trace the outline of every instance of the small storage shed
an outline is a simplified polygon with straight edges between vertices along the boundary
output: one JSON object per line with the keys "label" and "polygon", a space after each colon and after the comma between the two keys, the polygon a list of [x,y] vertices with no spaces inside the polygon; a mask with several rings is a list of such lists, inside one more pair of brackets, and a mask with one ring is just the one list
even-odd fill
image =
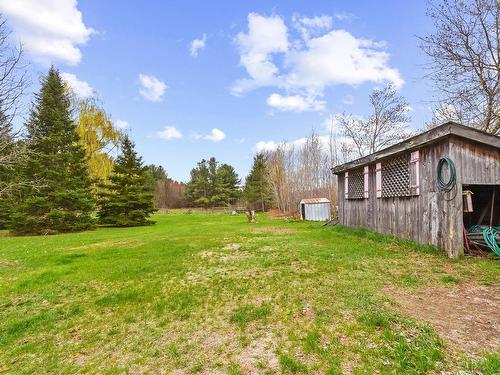
{"label": "small storage shed", "polygon": [[315,221],[327,221],[331,219],[330,201],[326,198],[311,198],[307,199],[302,199],[300,202],[300,211],[302,220]]}
{"label": "small storage shed", "polygon": [[422,244],[431,244],[443,250],[451,257],[461,256],[464,251],[464,234],[466,229],[473,225],[500,225],[500,137],[452,122],[449,122],[365,157],[334,167],[332,172],[338,175],[339,203],[339,222],[345,226],[362,227],[412,240]]}

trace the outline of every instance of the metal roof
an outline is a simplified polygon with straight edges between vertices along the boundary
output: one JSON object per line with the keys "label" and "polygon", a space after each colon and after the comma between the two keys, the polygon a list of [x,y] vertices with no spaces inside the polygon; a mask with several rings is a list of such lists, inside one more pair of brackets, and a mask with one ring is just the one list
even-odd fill
{"label": "metal roof", "polygon": [[500,137],[495,135],[491,134],[466,126],[452,122],[448,122],[430,130],[407,139],[404,141],[386,148],[367,156],[333,167],[332,170],[334,174],[339,174],[352,169],[360,167],[402,152],[413,150],[425,145],[433,143],[450,136],[455,136],[467,139],[471,141],[488,145],[496,148],[500,148]]}
{"label": "metal roof", "polygon": [[302,203],[309,204],[326,203],[331,203],[329,202],[331,201],[326,198],[305,198],[300,201],[301,205]]}

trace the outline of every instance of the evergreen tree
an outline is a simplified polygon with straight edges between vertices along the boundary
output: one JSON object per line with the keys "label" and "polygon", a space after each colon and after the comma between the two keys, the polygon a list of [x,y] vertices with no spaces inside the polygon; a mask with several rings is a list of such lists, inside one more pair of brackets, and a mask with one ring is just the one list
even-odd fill
{"label": "evergreen tree", "polygon": [[150,215],[156,211],[153,202],[154,196],[147,165],[143,167],[142,158],[138,156],[134,148],[133,142],[126,135],[122,142],[120,155],[115,162],[113,167],[113,171],[109,178],[109,182],[102,185],[99,193],[99,209],[98,213],[99,223],[107,225],[120,226],[137,226],[154,224],[154,222],[148,219]]}
{"label": "evergreen tree", "polygon": [[27,155],[22,168],[23,177],[31,181],[22,190],[22,199],[19,205],[15,208],[10,225],[11,230],[16,233],[50,234],[54,233],[86,230],[93,226],[92,212],[95,206],[91,190],[91,182],[85,161],[85,151],[79,143],[79,137],[76,131],[76,126],[70,115],[70,100],[59,72],[52,66],[47,75],[42,79],[40,92],[35,96],[35,102],[28,123]]}
{"label": "evergreen tree", "polygon": [[14,162],[13,157],[13,151],[15,144],[11,126],[5,115],[0,111],[0,191],[0,229],[5,229],[7,227],[13,207],[12,194],[10,187],[14,180],[12,164]]}
{"label": "evergreen tree", "polygon": [[151,164],[147,166],[148,178],[151,189],[154,193],[154,203],[156,208],[168,208],[169,188],[169,179],[167,173],[163,167],[159,165]]}
{"label": "evergreen tree", "polygon": [[219,165],[215,158],[211,157],[208,162],[204,159],[199,162],[196,168],[191,169],[191,176],[190,180],[186,186],[185,194],[184,195],[187,201],[198,205],[209,206],[228,205],[234,203],[240,194],[238,186],[240,181],[233,167],[227,164]]}
{"label": "evergreen tree", "polygon": [[247,177],[243,194],[246,200],[251,207],[257,207],[264,211],[269,208],[272,203],[272,193],[267,176],[267,171],[266,158],[263,153],[259,153],[254,157],[252,169]]}
{"label": "evergreen tree", "polygon": [[207,166],[207,162],[204,158],[198,163],[197,167],[192,169],[190,173],[190,181],[186,184],[185,195],[187,201],[199,205],[208,206],[210,202],[209,193],[209,176],[210,172]]}
{"label": "evergreen tree", "polygon": [[239,188],[240,180],[238,176],[233,167],[227,164],[221,164],[217,170],[216,179],[216,183],[215,194],[212,198],[213,201],[223,205],[234,204],[239,197],[240,196],[240,192]]}

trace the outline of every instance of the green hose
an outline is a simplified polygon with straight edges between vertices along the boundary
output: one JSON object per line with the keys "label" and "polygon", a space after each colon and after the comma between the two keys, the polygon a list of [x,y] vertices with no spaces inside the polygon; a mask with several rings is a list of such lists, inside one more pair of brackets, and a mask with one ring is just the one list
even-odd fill
{"label": "green hose", "polygon": [[483,230],[483,237],[488,246],[491,248],[496,255],[500,256],[500,248],[496,240],[496,237],[499,232],[500,234],[500,228],[498,227],[490,227],[492,228],[487,228]]}
{"label": "green hose", "polygon": [[496,237],[500,237],[500,227],[485,227],[478,225],[474,225],[470,227],[466,230],[470,233],[475,232],[482,232],[483,238],[486,244],[496,255],[500,256],[500,247]]}
{"label": "green hose", "polygon": [[[456,183],[456,170],[454,162],[450,158],[444,157],[439,160],[437,167],[437,186],[440,191],[449,192],[455,187]],[[442,168],[447,163],[450,174],[448,181],[444,181],[443,177]]]}

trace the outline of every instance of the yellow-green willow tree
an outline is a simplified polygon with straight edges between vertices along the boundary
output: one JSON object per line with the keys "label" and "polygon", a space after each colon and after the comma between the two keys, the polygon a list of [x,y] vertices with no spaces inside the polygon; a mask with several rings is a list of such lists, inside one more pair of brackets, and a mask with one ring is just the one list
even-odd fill
{"label": "yellow-green willow tree", "polygon": [[91,178],[96,182],[106,182],[113,169],[113,158],[109,155],[119,146],[122,133],[114,126],[112,121],[104,109],[100,107],[95,99],[91,98],[78,101],[76,105],[77,117],[76,121],[77,125],[76,129],[80,139],[80,144],[84,147],[86,155],[86,159]]}

